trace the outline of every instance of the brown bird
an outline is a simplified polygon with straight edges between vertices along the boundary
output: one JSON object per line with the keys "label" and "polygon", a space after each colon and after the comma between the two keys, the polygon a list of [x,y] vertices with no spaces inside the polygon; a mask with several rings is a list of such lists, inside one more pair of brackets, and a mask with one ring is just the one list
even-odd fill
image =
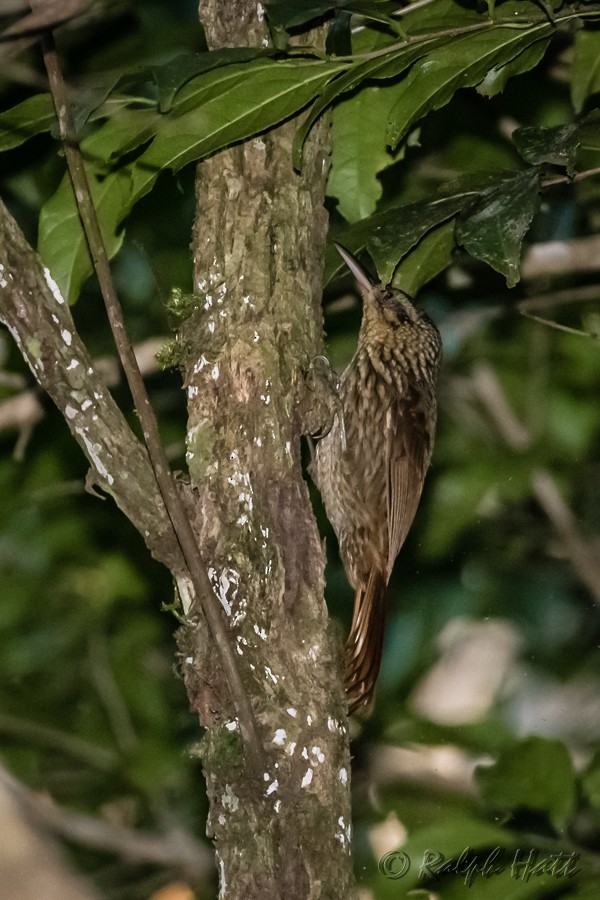
{"label": "brown bird", "polygon": [[345,653],[345,683],[350,714],[369,705],[380,668],[385,624],[385,593],[394,562],[406,538],[417,509],[432,452],[436,420],[436,380],[441,359],[441,338],[435,325],[403,291],[372,283],[368,276],[344,249],[335,245],[356,279],[363,299],[363,314],[356,353],[341,377],[339,389],[340,408],[328,433],[317,444],[312,470],[329,519],[336,534],[346,574],[355,591],[354,615]]}

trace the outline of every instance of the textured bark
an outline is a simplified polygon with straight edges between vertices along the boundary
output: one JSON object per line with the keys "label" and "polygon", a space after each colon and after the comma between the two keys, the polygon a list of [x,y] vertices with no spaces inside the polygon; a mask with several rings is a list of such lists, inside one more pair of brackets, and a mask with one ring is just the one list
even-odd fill
{"label": "textured bark", "polygon": [[[221,898],[349,898],[352,887],[349,779],[349,747],[345,704],[340,675],[340,645],[330,626],[323,598],[324,557],[301,470],[300,435],[317,427],[320,412],[304,378],[314,356],[322,352],[321,269],[327,223],[323,203],[328,158],[319,131],[308,146],[302,175],[293,172],[290,148],[296,124],[292,123],[218,155],[199,166],[194,246],[197,307],[183,328],[185,383],[189,408],[188,459],[191,478],[190,499],[202,554],[228,618],[242,673],[270,760],[261,784],[248,777],[232,709],[215,656],[201,627],[181,634],[189,698],[207,729],[202,750],[210,803],[208,832],[216,844]],[[200,8],[210,45],[261,44],[266,34],[256,4],[243,0],[227,4],[212,0]]]}
{"label": "textured bark", "polygon": [[118,506],[142,535],[153,555],[171,569],[176,576],[184,571],[180,550],[172,531],[145,448],[133,433],[98,373],[75,327],[71,311],[37,254],[31,248],[4,204],[0,200],[0,319],[9,329],[34,376],[62,413],[69,428],[90,462],[92,481],[113,497]]}

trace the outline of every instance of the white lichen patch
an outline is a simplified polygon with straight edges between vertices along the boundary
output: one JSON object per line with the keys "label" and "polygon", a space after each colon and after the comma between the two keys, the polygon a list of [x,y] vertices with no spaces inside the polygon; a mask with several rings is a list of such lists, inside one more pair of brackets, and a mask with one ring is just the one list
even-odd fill
{"label": "white lichen patch", "polygon": [[290,741],[285,751],[287,755],[291,756],[293,755],[297,745],[297,741]]}
{"label": "white lichen patch", "polygon": [[259,627],[256,623],[253,627],[255,632],[263,641],[267,641],[267,634],[264,628]]}
{"label": "white lichen patch", "polygon": [[232,609],[232,603],[236,598],[239,586],[240,575],[234,568],[227,567],[219,572],[213,567],[209,567],[208,572],[209,578],[221,603],[227,615],[230,616]]}
{"label": "white lichen patch", "polygon": [[313,746],[311,752],[316,758],[319,764],[325,762],[325,756],[320,747],[318,746]]}
{"label": "white lichen patch", "polygon": [[233,792],[231,786],[227,784],[221,798],[221,802],[223,807],[230,812],[236,812],[239,807],[239,799]]}
{"label": "white lichen patch", "polygon": [[66,329],[62,329],[64,330],[61,330],[61,336],[66,345],[70,347],[72,343],[72,336],[71,332]]}
{"label": "white lichen patch", "polygon": [[350,823],[346,825],[343,815],[338,818],[339,830],[335,834],[335,839],[340,841],[343,848],[350,845],[352,833],[352,827]]}
{"label": "white lichen patch", "polygon": [[307,760],[309,759],[308,750],[306,747],[303,747],[301,754],[302,757]]}
{"label": "white lichen patch", "polygon": [[277,813],[279,813],[281,808],[281,800],[278,799],[274,804],[274,811]]}
{"label": "white lichen patch", "polygon": [[247,597],[242,597],[238,602],[238,608],[234,614],[232,620],[232,627],[237,625],[246,618],[247,612],[248,601]]}
{"label": "white lichen patch", "polygon": [[306,718],[307,724],[310,726],[312,726],[313,720],[311,715],[309,713]]}
{"label": "white lichen patch", "polygon": [[268,787],[265,792],[267,796],[271,794],[277,790],[279,786],[278,781],[276,778]]}
{"label": "white lichen patch", "polygon": [[225,869],[224,862],[219,856],[219,900],[225,900],[226,895],[227,891],[227,883],[225,873]]}
{"label": "white lichen patch", "polygon": [[101,459],[99,455],[102,450],[100,443],[93,443],[82,428],[76,428],[75,431],[81,438],[85,446],[89,458],[98,473],[101,477],[106,479],[110,487],[114,482],[114,477],[108,471]]}
{"label": "white lichen patch", "polygon": [[70,420],[74,419],[77,415],[78,411],[73,407],[69,405],[68,404],[65,408],[64,413],[65,411],[65,416]]}
{"label": "white lichen patch", "polygon": [[[191,608],[194,595],[192,584],[189,579],[179,576],[176,580],[177,589],[180,597],[184,613],[187,615]],[[190,665],[193,661],[192,656],[185,661]]]}
{"label": "white lichen patch", "polygon": [[283,729],[277,729],[273,738],[272,743],[278,746],[283,746],[287,737],[286,731]]}
{"label": "white lichen patch", "polygon": [[265,666],[264,669],[266,675],[272,680],[274,684],[278,684],[278,677],[274,674],[269,666]]}
{"label": "white lichen patch", "polygon": [[346,785],[348,781],[348,775],[347,771],[345,767],[341,767],[338,774],[340,782],[344,785]]}
{"label": "white lichen patch", "polygon": [[312,783],[314,773],[312,768],[308,768],[303,778],[301,783],[301,787],[304,788],[308,787]]}
{"label": "white lichen patch", "polygon": [[52,293],[56,302],[60,304],[64,304],[64,299],[58,286],[52,277],[50,272],[48,268],[44,267],[43,271],[46,282]]}
{"label": "white lichen patch", "polygon": [[286,709],[287,714],[293,718],[297,717],[297,711],[295,708],[291,707]]}
{"label": "white lichen patch", "polygon": [[66,371],[72,371],[80,365],[79,361],[75,359],[73,359],[66,368]]}
{"label": "white lichen patch", "polygon": [[211,364],[209,362],[203,353],[194,365],[193,370],[193,374],[197,374],[206,366]]}
{"label": "white lichen patch", "polygon": [[233,720],[227,723],[226,722],[225,728],[229,731],[234,731],[238,729],[238,724],[237,720]]}

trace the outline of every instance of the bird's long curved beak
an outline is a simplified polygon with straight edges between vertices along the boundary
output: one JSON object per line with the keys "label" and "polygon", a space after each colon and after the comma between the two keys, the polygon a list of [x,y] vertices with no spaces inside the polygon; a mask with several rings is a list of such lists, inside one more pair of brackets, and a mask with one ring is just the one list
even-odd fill
{"label": "bird's long curved beak", "polygon": [[367,291],[371,292],[373,284],[370,278],[353,257],[343,248],[338,243],[333,243],[342,258],[356,279],[359,285]]}

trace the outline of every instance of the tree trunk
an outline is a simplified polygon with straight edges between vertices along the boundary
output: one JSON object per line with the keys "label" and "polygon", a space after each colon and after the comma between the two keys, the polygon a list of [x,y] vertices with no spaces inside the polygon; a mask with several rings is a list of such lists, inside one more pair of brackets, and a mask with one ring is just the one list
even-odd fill
{"label": "tree trunk", "polygon": [[[189,501],[203,556],[216,592],[227,614],[243,680],[253,706],[269,760],[259,784],[244,765],[239,732],[217,659],[203,627],[188,627],[180,634],[189,699],[207,730],[201,749],[210,803],[208,834],[215,841],[222,898],[348,898],[351,894],[350,756],[345,702],[340,675],[340,645],[330,625],[323,597],[324,556],[301,469],[300,436],[317,427],[316,395],[308,391],[305,376],[313,358],[322,351],[321,270],[327,224],[323,203],[328,164],[324,135],[319,130],[307,148],[303,173],[293,172],[290,149],[296,124],[292,123],[219,154],[199,167],[194,242],[196,308],[181,330],[189,417],[187,441],[190,477]],[[267,34],[255,2],[210,0],[200,11],[211,46],[260,45]]]}

